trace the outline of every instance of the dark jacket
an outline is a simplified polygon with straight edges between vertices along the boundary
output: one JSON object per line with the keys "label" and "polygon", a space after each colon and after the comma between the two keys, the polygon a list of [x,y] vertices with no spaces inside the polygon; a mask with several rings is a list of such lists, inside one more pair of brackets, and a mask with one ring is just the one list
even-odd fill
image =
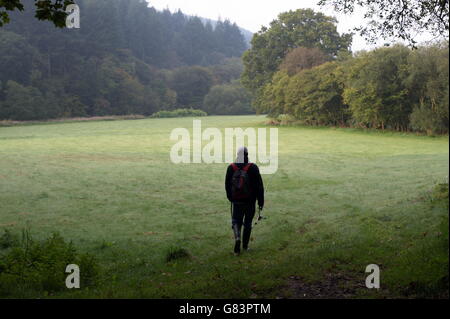
{"label": "dark jacket", "polygon": [[[252,163],[251,167],[249,168],[248,173],[251,191],[251,195],[248,201],[254,203],[258,200],[258,206],[263,207],[264,205],[264,188],[262,178],[260,174],[258,166],[256,164]],[[230,163],[227,169],[225,180],[225,186],[227,197],[230,202],[232,201],[231,196],[232,183],[232,179],[234,171]],[[247,161],[246,163],[235,163],[240,169],[247,165]]]}

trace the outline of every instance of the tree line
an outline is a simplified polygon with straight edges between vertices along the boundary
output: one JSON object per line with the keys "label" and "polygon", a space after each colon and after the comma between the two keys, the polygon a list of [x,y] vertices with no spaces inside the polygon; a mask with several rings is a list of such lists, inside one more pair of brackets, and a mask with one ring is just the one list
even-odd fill
{"label": "tree line", "polygon": [[[449,87],[448,60],[449,56],[448,43],[438,45],[426,46],[413,50],[401,45],[376,49],[368,52],[363,52],[334,61],[325,62],[316,66],[299,68],[299,64],[282,67],[275,74],[271,82],[263,86],[261,101],[258,107],[259,112],[269,113],[273,118],[285,113],[305,124],[316,125],[348,126],[405,131],[411,130],[437,134],[448,133],[449,109]],[[308,52],[302,47],[291,52],[302,49]]]}
{"label": "tree line", "polygon": [[368,52],[364,51],[352,54],[349,49],[351,35],[337,33],[334,19],[308,9],[287,12],[283,14],[267,28],[263,28],[252,40],[252,48],[244,54],[244,70],[241,81],[254,95],[253,103],[258,113],[266,113],[275,118],[281,116],[308,125],[320,125],[347,126],[405,131],[411,130],[435,134],[448,133],[449,107],[448,41],[412,49],[402,45],[382,47]]}
{"label": "tree line", "polygon": [[[9,12],[10,23],[0,28],[0,119],[21,120],[35,120],[64,117],[136,114],[150,115],[160,110],[173,110],[179,108],[192,108],[203,109],[205,97],[210,93],[227,89],[231,86],[235,89],[227,93],[231,100],[235,99],[242,87],[231,83],[240,77],[243,68],[240,58],[247,46],[239,27],[227,20],[216,22],[214,28],[210,22],[202,22],[201,18],[185,16],[182,12],[158,11],[137,0],[80,0],[81,29],[65,29],[55,28],[52,23],[39,21],[35,17],[35,9],[32,3],[26,3],[24,12]],[[250,100],[246,95],[247,101],[240,100],[247,106],[234,112],[241,113],[250,110]],[[233,112],[225,107],[221,112]],[[214,86],[214,92],[209,91]]]}

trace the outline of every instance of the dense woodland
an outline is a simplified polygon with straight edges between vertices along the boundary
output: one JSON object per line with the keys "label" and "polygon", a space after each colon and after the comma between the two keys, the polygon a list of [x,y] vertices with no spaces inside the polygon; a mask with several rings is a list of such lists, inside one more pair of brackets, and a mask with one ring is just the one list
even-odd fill
{"label": "dense woodland", "polygon": [[247,44],[238,26],[226,20],[213,23],[194,17],[189,17],[180,12],[159,11],[138,0],[79,0],[81,19],[81,29],[56,29],[52,23],[35,19],[33,1],[25,1],[25,11],[10,13],[10,23],[0,28],[0,119],[23,120],[34,120],[64,117],[135,114],[150,115],[160,110],[171,110],[179,108],[191,108],[202,109],[205,97],[213,86],[215,92],[226,92],[231,101],[239,100],[241,107],[230,110],[207,107],[210,114],[239,114],[251,112],[249,95],[242,96],[243,87],[231,81],[239,78],[242,71],[241,55],[247,48]]}

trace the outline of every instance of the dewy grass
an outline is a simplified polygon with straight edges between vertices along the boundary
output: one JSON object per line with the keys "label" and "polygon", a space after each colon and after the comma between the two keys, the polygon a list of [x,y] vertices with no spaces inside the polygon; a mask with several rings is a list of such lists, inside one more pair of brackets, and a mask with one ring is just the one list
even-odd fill
{"label": "dewy grass", "polygon": [[[380,265],[381,287],[378,291],[361,289],[354,296],[373,297],[437,296],[448,271],[448,233],[443,233],[442,225],[448,222],[448,207],[426,199],[431,189],[448,178],[448,137],[433,138],[397,133],[387,134],[344,129],[296,127],[279,127],[279,167],[276,174],[263,177],[267,187],[264,215],[268,218],[255,227],[250,245],[252,250],[237,257],[232,254],[233,243],[228,203],[224,191],[225,164],[172,164],[169,155],[173,142],[169,140],[171,129],[179,127],[192,128],[192,118],[128,120],[9,127],[0,127],[0,233],[7,229],[16,234],[27,225],[32,225],[34,239],[43,240],[56,230],[82,252],[95,255],[102,269],[102,281],[95,290],[62,290],[56,297],[206,298],[299,297],[289,282],[291,276],[297,276],[306,282],[324,282],[331,276],[346,276],[364,286],[367,264]],[[201,118],[203,128],[255,127],[264,125],[266,118],[259,116],[219,116]],[[181,244],[192,256],[166,263],[168,249]]]}

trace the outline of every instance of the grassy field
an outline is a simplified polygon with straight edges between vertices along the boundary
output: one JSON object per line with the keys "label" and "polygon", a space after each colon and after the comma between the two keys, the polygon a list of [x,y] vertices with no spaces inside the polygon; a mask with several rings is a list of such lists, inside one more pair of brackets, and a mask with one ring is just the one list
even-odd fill
{"label": "grassy field", "polygon": [[[35,239],[44,239],[56,231],[82,251],[96,255],[102,270],[102,279],[94,288],[75,290],[64,290],[50,297],[183,298],[369,297],[442,297],[442,287],[448,284],[448,206],[432,200],[430,193],[434,186],[447,180],[449,160],[449,137],[427,137],[396,133],[368,132],[350,129],[279,127],[279,168],[276,174],[263,176],[266,186],[266,219],[255,227],[251,244],[252,250],[237,257],[232,254],[232,237],[229,208],[224,192],[225,164],[171,164],[168,154],[174,142],[169,140],[171,129],[178,127],[192,128],[192,118],[86,122],[6,127],[0,127],[0,233],[6,228],[17,234],[27,226]],[[255,127],[264,125],[265,118],[254,116],[201,118],[203,127]],[[364,288],[367,264],[378,264],[381,270],[381,288],[377,291]],[[166,262],[167,252],[177,248],[188,250],[190,257]],[[23,291],[15,297],[44,297],[41,292]]]}

